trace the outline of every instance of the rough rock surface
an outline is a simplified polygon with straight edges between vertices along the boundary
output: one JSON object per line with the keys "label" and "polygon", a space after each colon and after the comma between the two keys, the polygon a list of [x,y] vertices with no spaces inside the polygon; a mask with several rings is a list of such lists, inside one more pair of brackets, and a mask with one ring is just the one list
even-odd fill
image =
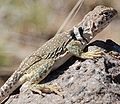
{"label": "rough rock surface", "polygon": [[[113,52],[114,55],[108,54],[108,52],[101,57],[102,58],[94,59],[95,60],[90,59],[84,60],[73,57],[69,60],[62,66],[58,69],[53,72],[45,79],[44,83],[52,84],[57,83],[62,89],[61,93],[65,96],[63,97],[62,97],[53,93],[40,95],[36,93],[34,93],[29,90],[23,91],[22,87],[19,94],[15,94],[11,95],[7,101],[6,100],[5,104],[120,104],[120,56],[117,52]],[[91,45],[90,49],[95,47]]]}

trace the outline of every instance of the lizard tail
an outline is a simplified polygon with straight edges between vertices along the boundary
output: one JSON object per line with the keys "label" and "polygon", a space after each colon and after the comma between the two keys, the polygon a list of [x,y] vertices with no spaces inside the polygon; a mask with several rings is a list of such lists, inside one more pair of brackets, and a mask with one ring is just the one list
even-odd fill
{"label": "lizard tail", "polygon": [[0,103],[1,104],[1,102],[3,102],[12,92],[22,84],[19,80],[20,77],[18,72],[18,74],[15,72],[4,84],[0,89]]}
{"label": "lizard tail", "polygon": [[[17,88],[24,83],[24,78],[21,82],[20,78],[23,76],[24,72],[24,70],[25,72],[27,68],[28,68],[33,64],[39,60],[40,60],[39,57],[35,56],[37,57],[33,56],[29,55],[31,56],[28,57],[24,60],[23,61],[20,65],[19,67],[11,76],[0,89],[0,104],[1,104],[1,101],[2,103],[5,98],[6,100],[6,96],[7,97]],[[32,62],[33,61],[32,63],[30,58],[32,58]],[[28,65],[24,64],[27,63],[28,63]],[[29,61],[30,60],[30,63]]]}

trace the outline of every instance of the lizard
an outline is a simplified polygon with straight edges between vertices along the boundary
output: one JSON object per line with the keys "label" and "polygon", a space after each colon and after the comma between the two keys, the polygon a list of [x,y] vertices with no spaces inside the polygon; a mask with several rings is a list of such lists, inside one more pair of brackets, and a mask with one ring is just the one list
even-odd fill
{"label": "lizard", "polygon": [[89,58],[93,58],[101,56],[101,52],[97,50],[88,52],[90,51],[84,53],[83,50],[85,47],[90,41],[92,39],[108,25],[113,19],[117,14],[117,11],[111,7],[107,7],[102,5],[98,5],[100,6],[97,6],[91,11],[84,16],[83,20],[76,25],[72,28],[67,31],[60,33],[56,34],[54,37],[49,40],[38,49],[28,56],[23,60],[18,68],[10,77],[4,84],[0,89],[0,102],[4,101],[12,92],[20,86],[26,83],[27,82],[29,82],[29,88],[32,92],[33,91],[37,92],[41,94],[42,92],[51,93],[53,92],[59,94],[60,90],[59,92],[58,86],[55,85],[39,84],[50,72],[56,69],[64,63],[71,57],[75,55],[76,56],[80,58],[85,58],[83,59]]}

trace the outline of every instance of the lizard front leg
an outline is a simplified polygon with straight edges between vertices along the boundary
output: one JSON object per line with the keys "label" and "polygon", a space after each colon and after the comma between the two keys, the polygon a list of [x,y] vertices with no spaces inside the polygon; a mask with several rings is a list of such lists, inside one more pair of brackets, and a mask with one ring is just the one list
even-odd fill
{"label": "lizard front leg", "polygon": [[38,83],[44,79],[51,71],[54,64],[54,60],[52,59],[45,59],[47,60],[42,60],[36,63],[28,69],[24,75],[20,80],[21,81],[26,83],[24,84],[28,83],[28,88],[33,91],[38,93],[41,94],[42,92],[49,93],[53,92],[59,95],[60,95],[59,89],[61,88],[56,85],[39,84]]}
{"label": "lizard front leg", "polygon": [[83,46],[80,41],[74,40],[72,41],[66,46],[69,52],[78,57],[85,59],[92,59],[97,57],[101,57],[103,52],[97,49],[97,50],[87,52],[83,52],[83,50],[85,46],[86,45]]}

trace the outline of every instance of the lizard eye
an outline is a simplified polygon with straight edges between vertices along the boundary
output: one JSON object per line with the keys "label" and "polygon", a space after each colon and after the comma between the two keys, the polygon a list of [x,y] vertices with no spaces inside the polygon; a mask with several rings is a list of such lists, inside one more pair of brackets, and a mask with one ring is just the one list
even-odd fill
{"label": "lizard eye", "polygon": [[108,11],[104,11],[99,15],[108,15],[110,13]]}
{"label": "lizard eye", "polygon": [[103,12],[103,14],[108,15],[109,13],[110,12],[107,11]]}

